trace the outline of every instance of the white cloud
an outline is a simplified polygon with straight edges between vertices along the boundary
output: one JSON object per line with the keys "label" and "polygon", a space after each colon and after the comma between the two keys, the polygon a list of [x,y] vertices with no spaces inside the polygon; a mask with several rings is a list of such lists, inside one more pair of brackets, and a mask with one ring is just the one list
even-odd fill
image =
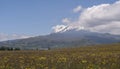
{"label": "white cloud", "polygon": [[78,6],[72,10],[74,11],[72,12],[76,13],[82,10],[82,7],[80,6]]}
{"label": "white cloud", "polygon": [[10,35],[2,33],[0,33],[0,41],[12,40],[16,39],[20,39],[32,37],[33,36],[25,35],[20,35],[14,34]]}
{"label": "white cloud", "polygon": [[109,33],[116,34],[120,34],[120,1],[118,1],[112,4],[105,4],[97,5],[90,7],[86,8],[83,10],[82,11],[79,16],[77,20],[75,21],[69,21],[69,24],[65,25],[66,26],[74,28],[81,28],[87,30],[94,31],[94,32]]}
{"label": "white cloud", "polygon": [[78,20],[78,22],[81,26],[82,25],[87,29],[91,31],[101,32],[105,33],[120,34],[120,30],[117,29],[120,29],[120,1],[118,1],[113,4],[103,4],[91,7],[84,10],[81,14]]}
{"label": "white cloud", "polygon": [[67,24],[71,22],[69,18],[65,18],[61,21],[66,24]]}

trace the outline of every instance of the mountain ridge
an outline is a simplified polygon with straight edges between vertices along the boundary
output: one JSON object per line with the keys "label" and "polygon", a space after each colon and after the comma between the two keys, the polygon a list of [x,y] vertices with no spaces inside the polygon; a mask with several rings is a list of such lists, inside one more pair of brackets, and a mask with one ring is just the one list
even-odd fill
{"label": "mountain ridge", "polygon": [[0,46],[16,47],[18,47],[22,49],[36,49],[51,48],[58,48],[69,47],[84,46],[90,45],[103,44],[115,43],[120,42],[120,36],[118,35],[114,35],[106,33],[102,33],[92,32],[84,30],[74,31],[76,30],[71,30],[64,32],[52,33],[48,35],[40,36],[33,37],[25,39],[21,39],[13,40],[8,41],[0,42]]}

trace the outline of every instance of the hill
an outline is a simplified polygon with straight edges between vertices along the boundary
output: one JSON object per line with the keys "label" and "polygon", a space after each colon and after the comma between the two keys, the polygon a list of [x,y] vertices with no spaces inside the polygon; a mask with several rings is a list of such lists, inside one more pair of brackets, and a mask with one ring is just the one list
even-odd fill
{"label": "hill", "polygon": [[78,31],[70,30],[69,31],[63,32],[53,33],[48,35],[42,36],[38,36],[25,39],[12,40],[1,42],[0,41],[0,46],[13,47],[23,49],[41,49],[56,48],[70,47],[85,46],[89,45],[104,44],[115,43],[120,42],[120,36],[118,35],[114,35],[106,33],[99,33],[93,32],[82,30]]}

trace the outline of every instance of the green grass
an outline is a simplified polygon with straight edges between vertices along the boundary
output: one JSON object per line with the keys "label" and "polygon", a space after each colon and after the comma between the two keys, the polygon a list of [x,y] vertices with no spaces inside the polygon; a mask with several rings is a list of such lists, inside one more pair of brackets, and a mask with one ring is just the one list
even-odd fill
{"label": "green grass", "polygon": [[57,49],[53,50],[43,51],[0,51],[0,69],[120,69],[120,44],[113,44],[109,45],[105,45],[91,46],[87,47],[71,48]]}

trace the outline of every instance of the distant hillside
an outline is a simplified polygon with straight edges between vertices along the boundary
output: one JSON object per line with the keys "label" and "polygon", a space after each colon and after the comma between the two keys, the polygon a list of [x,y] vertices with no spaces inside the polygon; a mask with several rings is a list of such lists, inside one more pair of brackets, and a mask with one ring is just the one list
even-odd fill
{"label": "distant hillside", "polygon": [[106,33],[105,34],[93,32],[81,30],[79,31],[69,30],[69,31],[57,33],[53,33],[48,35],[42,36],[33,37],[25,39],[21,39],[8,41],[0,42],[0,46],[12,47],[24,49],[41,49],[56,48],[67,47],[84,46],[91,45],[102,44],[106,44],[120,42],[120,36],[118,35],[113,35]]}

